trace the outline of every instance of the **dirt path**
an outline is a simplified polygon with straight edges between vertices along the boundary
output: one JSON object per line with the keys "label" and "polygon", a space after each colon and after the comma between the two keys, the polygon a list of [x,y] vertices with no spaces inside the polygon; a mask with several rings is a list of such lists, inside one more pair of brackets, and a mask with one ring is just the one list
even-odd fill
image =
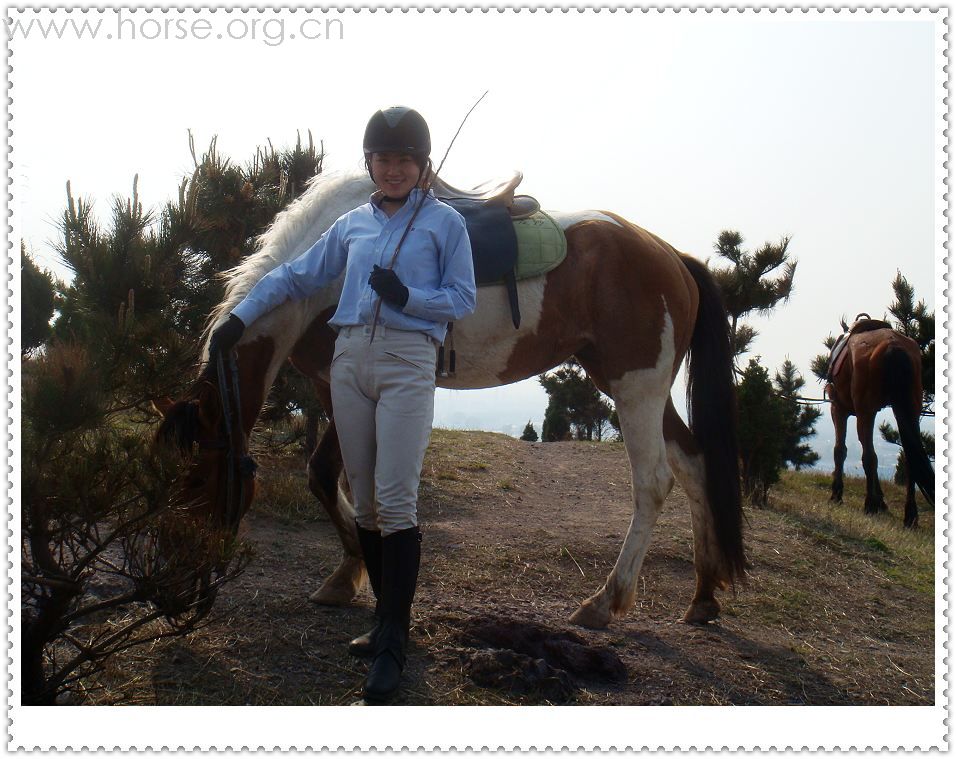
{"label": "dirt path", "polygon": [[[717,624],[697,628],[679,623],[694,588],[689,508],[679,487],[668,499],[643,570],[635,608],[603,632],[577,628],[566,621],[580,601],[600,588],[617,555],[631,515],[629,477],[621,444],[527,444],[497,434],[437,432],[425,463],[420,512],[423,534],[423,560],[403,704],[931,704],[933,699],[933,596],[904,588],[893,576],[894,558],[775,511],[748,511],[747,547],[754,566],[750,583],[737,597],[723,593],[724,613]],[[257,545],[257,558],[241,578],[222,590],[211,625],[186,640],[167,641],[127,656],[112,667],[102,701],[170,704],[348,704],[357,697],[367,665],[346,655],[346,642],[372,625],[372,600],[366,591],[348,608],[322,608],[306,599],[337,564],[341,550],[324,515],[291,522],[260,512],[246,518],[247,537]]]}

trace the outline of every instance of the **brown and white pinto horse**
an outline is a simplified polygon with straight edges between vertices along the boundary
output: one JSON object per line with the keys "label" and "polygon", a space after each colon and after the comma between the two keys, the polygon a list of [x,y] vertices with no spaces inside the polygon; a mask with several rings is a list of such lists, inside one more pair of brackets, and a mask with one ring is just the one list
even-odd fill
{"label": "brown and white pinto horse", "polygon": [[[847,339],[846,356],[824,389],[830,400],[831,416],[835,429],[834,464],[831,501],[842,502],[844,488],[843,467],[847,453],[846,442],[847,422],[850,415],[857,416],[857,434],[863,449],[862,459],[866,481],[865,513],[877,513],[887,510],[878,474],[878,461],[873,441],[875,417],[882,408],[891,407],[895,417],[907,466],[907,492],[904,513],[904,527],[916,527],[918,520],[915,492],[916,485],[931,504],[934,500],[934,472],[919,435],[919,418],[922,407],[921,356],[918,344],[910,338],[871,319],[856,322]],[[855,331],[860,324],[866,331]]]}
{"label": "brown and white pinto horse", "polygon": [[[549,274],[517,283],[522,326],[513,328],[505,286],[481,287],[476,312],[456,323],[457,376],[437,380],[440,387],[465,389],[500,386],[539,374],[575,355],[597,385],[615,401],[632,474],[633,516],[618,558],[604,585],[578,608],[571,621],[598,628],[630,609],[651,534],[676,475],[686,492],[692,510],[697,588],[684,620],[699,623],[714,619],[720,610],[714,591],[731,587],[745,572],[730,340],[720,293],[704,264],[679,252],[658,237],[610,212],[552,213],[566,231],[569,255]],[[335,335],[326,322],[334,312],[341,288],[341,279],[304,301],[286,303],[248,327],[237,349],[244,433],[248,436],[281,364],[287,359],[313,380],[332,423],[309,462],[309,486],[327,510],[345,548],[341,564],[311,599],[321,604],[349,604],[365,580],[350,504],[339,483],[342,466],[335,429],[350,420],[333,416],[327,382]],[[259,250],[228,275],[227,297],[210,317],[210,328],[219,323],[266,272],[303,252],[343,213],[367,201],[374,187],[363,174],[322,175],[282,214],[260,240]],[[161,432],[186,443],[199,442],[198,456],[183,483],[184,498],[217,513],[223,513],[224,452],[218,444],[221,411],[215,382],[208,369],[187,398],[168,411]],[[672,405],[669,390],[683,360],[688,356],[689,430]]]}

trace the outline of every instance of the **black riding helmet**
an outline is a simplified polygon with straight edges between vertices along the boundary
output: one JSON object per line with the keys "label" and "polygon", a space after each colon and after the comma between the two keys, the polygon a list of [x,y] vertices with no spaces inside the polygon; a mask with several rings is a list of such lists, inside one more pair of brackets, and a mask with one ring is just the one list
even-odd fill
{"label": "black riding helmet", "polygon": [[416,110],[403,106],[394,106],[375,112],[367,124],[363,141],[363,149],[370,177],[372,176],[370,162],[372,153],[385,152],[393,152],[413,155],[423,171],[427,163],[431,150],[430,131],[424,119]]}

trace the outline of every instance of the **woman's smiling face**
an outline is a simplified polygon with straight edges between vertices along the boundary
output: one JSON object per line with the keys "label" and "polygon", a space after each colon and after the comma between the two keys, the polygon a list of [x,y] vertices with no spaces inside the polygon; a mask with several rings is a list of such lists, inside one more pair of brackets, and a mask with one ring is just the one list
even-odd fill
{"label": "woman's smiling face", "polygon": [[421,175],[421,168],[412,155],[403,153],[391,152],[382,152],[372,154],[371,163],[373,180],[379,189],[383,191],[387,197],[397,199],[405,198],[418,183]]}

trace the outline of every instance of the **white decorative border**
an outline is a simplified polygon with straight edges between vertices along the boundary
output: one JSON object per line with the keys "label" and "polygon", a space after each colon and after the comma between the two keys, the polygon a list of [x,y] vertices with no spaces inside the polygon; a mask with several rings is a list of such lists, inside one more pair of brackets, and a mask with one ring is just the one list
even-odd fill
{"label": "white decorative border", "polygon": [[[7,312],[5,361],[9,412],[3,415],[7,444],[7,552],[2,574],[6,582],[6,615],[8,750],[227,750],[306,751],[411,750],[439,751],[621,751],[945,750],[949,747],[949,611],[950,540],[948,506],[950,434],[943,432],[943,461],[937,464],[937,486],[948,494],[937,527],[936,707],[392,707],[371,712],[345,707],[73,707],[18,707],[14,664],[13,589],[19,520],[19,411],[20,383],[17,257],[16,177],[11,175],[15,130],[12,52],[6,40],[6,174],[8,191],[4,199],[7,224],[6,286],[0,298]],[[467,3],[390,6],[366,3],[325,5],[128,5],[124,10],[305,10],[369,12],[464,12],[659,13],[939,14],[936,57],[938,71],[946,72],[937,89],[937,133],[941,141],[937,155],[936,300],[945,313],[943,360],[937,363],[937,406],[944,411],[944,430],[948,430],[949,394],[948,286],[950,274],[948,251],[948,41],[949,8],[936,5],[873,6],[868,7],[783,5],[700,6],[544,5],[478,5]],[[11,6],[11,10],[107,11],[120,6],[43,4]]]}

